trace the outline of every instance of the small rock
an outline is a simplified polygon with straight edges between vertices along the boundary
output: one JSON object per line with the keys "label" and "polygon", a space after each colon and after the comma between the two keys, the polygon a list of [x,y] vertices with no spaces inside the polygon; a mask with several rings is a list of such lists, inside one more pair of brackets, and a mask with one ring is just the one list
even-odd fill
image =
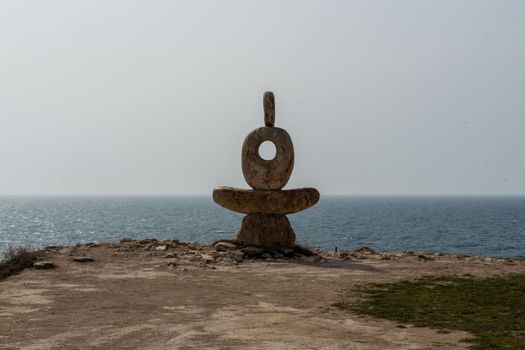
{"label": "small rock", "polygon": [[169,253],[165,255],[165,258],[174,258],[178,256],[174,253]]}
{"label": "small rock", "polygon": [[200,255],[194,255],[188,259],[192,262],[197,262],[201,260],[202,256]]}
{"label": "small rock", "polygon": [[234,244],[226,242],[217,242],[214,246],[217,251],[229,251],[236,250],[237,246]]}
{"label": "small rock", "polygon": [[94,260],[94,258],[87,256],[75,256],[71,259],[76,262],[83,262],[81,263],[88,262],[93,262]]}
{"label": "small rock", "polygon": [[240,251],[236,251],[232,252],[233,257],[239,262],[243,260],[244,256],[244,252]]}
{"label": "small rock", "polygon": [[283,249],[279,249],[278,251],[285,256],[289,256],[293,255],[294,251],[293,249],[287,248],[281,248]]}
{"label": "small rock", "polygon": [[484,260],[486,262],[491,262],[494,260],[490,257],[485,257]]}
{"label": "small rock", "polygon": [[167,245],[158,245],[160,246],[156,246],[155,249],[157,251],[166,251],[167,249]]}
{"label": "small rock", "polygon": [[271,254],[270,254],[266,252],[265,252],[259,256],[263,259],[267,259],[271,258],[270,259],[272,258]]}
{"label": "small rock", "polygon": [[273,254],[274,258],[279,259],[284,257],[284,255],[280,253],[276,252]]}
{"label": "small rock", "polygon": [[427,261],[434,260],[433,258],[429,257],[428,256],[423,254],[420,254],[416,257],[421,261]]}
{"label": "small rock", "polygon": [[373,249],[365,246],[360,248],[359,248],[355,250],[355,252],[363,254],[369,254],[373,255],[378,253]]}
{"label": "small rock", "polygon": [[202,256],[201,254],[201,259],[205,261],[206,262],[213,262],[214,259],[213,256],[212,256],[208,254],[203,254]]}
{"label": "small rock", "polygon": [[217,261],[219,261],[221,265],[230,266],[237,265],[238,263],[238,262],[234,257],[230,256],[223,256]]}
{"label": "small rock", "polygon": [[36,262],[33,264],[33,268],[38,269],[51,269],[55,268],[55,266],[53,262],[49,261],[38,261],[40,262]]}
{"label": "small rock", "polygon": [[246,256],[251,257],[255,257],[259,256],[265,252],[261,249],[254,247],[246,247],[241,249],[240,249]]}

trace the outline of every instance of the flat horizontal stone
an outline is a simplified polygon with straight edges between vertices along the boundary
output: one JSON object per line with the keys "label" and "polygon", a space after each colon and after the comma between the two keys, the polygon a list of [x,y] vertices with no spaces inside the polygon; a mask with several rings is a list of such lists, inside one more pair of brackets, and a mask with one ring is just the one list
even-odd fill
{"label": "flat horizontal stone", "polygon": [[83,262],[81,263],[88,262],[93,262],[94,260],[94,258],[87,256],[74,256],[72,259],[73,261],[78,262]]}
{"label": "flat horizontal stone", "polygon": [[213,192],[213,198],[215,202],[223,207],[233,211],[245,214],[280,214],[284,215],[299,212],[312,206],[318,202],[320,196],[318,191],[314,188],[305,188],[286,190],[257,190],[241,189],[229,187],[216,187]]}
{"label": "flat horizontal stone", "polygon": [[34,263],[33,264],[33,268],[38,269],[51,269],[55,268],[55,266],[53,262],[49,261],[39,261]]}

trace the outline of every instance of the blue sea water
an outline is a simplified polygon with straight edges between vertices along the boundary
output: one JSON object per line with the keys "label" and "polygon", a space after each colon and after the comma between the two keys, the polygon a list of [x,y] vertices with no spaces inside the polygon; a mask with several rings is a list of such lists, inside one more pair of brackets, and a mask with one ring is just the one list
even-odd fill
{"label": "blue sea water", "polygon": [[[336,245],[340,249],[354,249],[364,245],[382,251],[419,251],[507,257],[525,257],[525,197],[385,197],[323,196],[316,206],[303,212],[289,216],[299,242],[313,248],[333,250]],[[69,245],[79,242],[116,241],[124,237],[135,238],[166,238],[208,243],[220,238],[233,238],[240,226],[242,214],[233,213],[214,204],[210,197],[154,196],[77,196],[50,197],[4,196],[0,198],[0,253],[9,247],[27,246],[36,248],[51,245]]]}

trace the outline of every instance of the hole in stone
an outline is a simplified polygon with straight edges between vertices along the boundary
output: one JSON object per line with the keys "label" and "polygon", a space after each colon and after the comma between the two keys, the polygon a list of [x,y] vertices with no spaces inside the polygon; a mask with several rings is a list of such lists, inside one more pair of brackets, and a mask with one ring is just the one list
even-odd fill
{"label": "hole in stone", "polygon": [[274,143],[270,141],[265,141],[259,145],[258,152],[260,157],[265,160],[271,160],[275,158],[276,152],[276,148]]}

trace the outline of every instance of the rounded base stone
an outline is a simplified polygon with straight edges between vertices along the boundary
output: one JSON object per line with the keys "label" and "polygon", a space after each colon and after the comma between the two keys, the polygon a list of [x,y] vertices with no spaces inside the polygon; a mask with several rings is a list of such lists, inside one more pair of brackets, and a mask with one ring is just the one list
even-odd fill
{"label": "rounded base stone", "polygon": [[237,240],[243,245],[270,248],[286,247],[290,248],[295,245],[295,234],[291,226],[289,221],[285,215],[257,214],[248,214],[243,219],[241,229],[237,236]]}

